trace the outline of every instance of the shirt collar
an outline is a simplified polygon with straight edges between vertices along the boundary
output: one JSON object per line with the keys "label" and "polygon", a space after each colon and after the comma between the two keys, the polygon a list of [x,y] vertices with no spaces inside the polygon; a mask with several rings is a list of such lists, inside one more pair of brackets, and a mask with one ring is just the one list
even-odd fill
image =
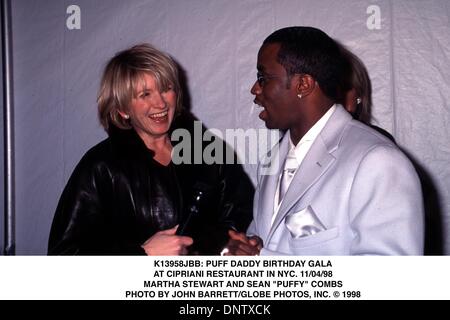
{"label": "shirt collar", "polygon": [[309,144],[312,144],[325,126],[329,119],[336,109],[336,104],[334,104],[317,122],[313,125],[301,139],[297,145],[295,146],[292,141],[290,136],[290,132],[288,132],[289,136],[289,141],[290,149],[294,148],[296,153],[297,155],[297,153],[300,148],[304,143],[309,142]]}

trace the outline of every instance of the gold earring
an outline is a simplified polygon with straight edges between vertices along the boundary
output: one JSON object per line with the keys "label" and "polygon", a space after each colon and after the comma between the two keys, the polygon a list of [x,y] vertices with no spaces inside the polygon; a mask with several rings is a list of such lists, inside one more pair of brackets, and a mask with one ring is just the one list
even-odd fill
{"label": "gold earring", "polygon": [[302,98],[302,94],[297,94],[297,96],[300,100]]}
{"label": "gold earring", "polygon": [[124,119],[128,120],[130,117],[128,114],[126,114],[122,117],[124,117]]}

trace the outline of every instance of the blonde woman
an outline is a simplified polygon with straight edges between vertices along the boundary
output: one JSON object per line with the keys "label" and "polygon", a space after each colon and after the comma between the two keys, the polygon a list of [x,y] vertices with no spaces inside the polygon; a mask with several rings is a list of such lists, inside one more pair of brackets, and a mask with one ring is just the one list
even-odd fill
{"label": "blonde woman", "polygon": [[[120,52],[108,62],[102,78],[98,98],[98,112],[101,123],[109,137],[88,151],[76,167],[63,192],[56,211],[50,234],[48,254],[115,255],[141,254],[152,255],[209,254],[218,253],[226,240],[227,229],[245,229],[251,218],[251,196],[239,187],[243,172],[227,165],[175,165],[171,160],[172,145],[169,132],[174,128],[174,120],[181,112],[181,92],[177,66],[169,56],[146,43]],[[199,182],[208,186],[209,198],[204,206],[202,220],[203,226],[199,227],[198,236],[193,237],[177,235],[176,231],[185,214],[192,187]],[[186,124],[185,120],[179,122]]]}

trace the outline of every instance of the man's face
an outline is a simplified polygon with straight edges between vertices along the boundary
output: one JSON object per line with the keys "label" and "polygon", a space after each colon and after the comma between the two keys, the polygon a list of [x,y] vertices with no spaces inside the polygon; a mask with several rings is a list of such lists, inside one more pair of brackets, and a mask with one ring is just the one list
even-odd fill
{"label": "man's face", "polygon": [[257,80],[251,89],[251,93],[255,96],[254,102],[265,109],[258,115],[265,123],[267,128],[272,129],[280,129],[285,130],[289,129],[294,125],[297,114],[295,110],[298,100],[295,86],[289,78],[284,67],[277,62],[277,56],[280,46],[277,42],[272,44],[267,44],[262,46],[258,54],[257,68],[258,72]]}

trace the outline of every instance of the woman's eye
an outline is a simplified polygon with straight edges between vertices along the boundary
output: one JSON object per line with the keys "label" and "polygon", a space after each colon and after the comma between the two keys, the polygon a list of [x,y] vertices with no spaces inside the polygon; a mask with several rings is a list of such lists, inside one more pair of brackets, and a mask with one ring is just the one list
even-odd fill
{"label": "woman's eye", "polygon": [[167,86],[162,92],[164,92],[165,93],[173,90],[173,86],[171,85]]}

